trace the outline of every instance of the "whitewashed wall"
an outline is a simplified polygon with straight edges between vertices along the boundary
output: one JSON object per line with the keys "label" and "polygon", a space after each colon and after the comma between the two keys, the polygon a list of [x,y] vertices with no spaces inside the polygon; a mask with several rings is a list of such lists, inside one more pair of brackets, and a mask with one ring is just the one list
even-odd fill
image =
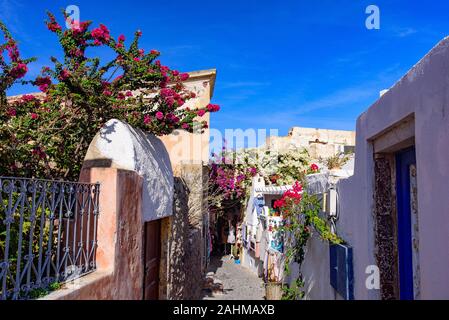
{"label": "whitewashed wall", "polygon": [[134,171],[143,177],[143,189],[142,210],[144,221],[150,221],[162,218],[173,214],[173,174],[169,156],[162,142],[156,136],[144,132],[116,119],[112,119],[107,122],[93,140],[90,145],[85,160],[87,165],[91,162],[102,163],[106,166],[121,169]]}

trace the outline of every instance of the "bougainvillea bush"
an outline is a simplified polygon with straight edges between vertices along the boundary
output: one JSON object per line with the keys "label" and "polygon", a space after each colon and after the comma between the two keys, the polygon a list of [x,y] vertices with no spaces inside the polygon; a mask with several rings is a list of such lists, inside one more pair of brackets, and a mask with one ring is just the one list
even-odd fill
{"label": "bougainvillea bush", "polygon": [[290,286],[283,285],[284,295],[283,299],[290,300],[296,300],[304,297],[304,293],[303,288],[305,284],[301,271],[301,266],[304,261],[306,252],[306,246],[315,231],[321,240],[336,244],[344,241],[334,233],[332,231],[325,218],[320,215],[321,209],[321,203],[315,195],[310,195],[304,191],[301,183],[297,181],[293,185],[291,189],[286,191],[279,200],[274,203],[274,207],[280,210],[283,218],[283,224],[279,230],[284,236],[285,259],[284,264],[286,274],[290,274],[290,268],[293,262],[298,264],[300,272],[298,278]]}
{"label": "bougainvillea bush", "polygon": [[[139,46],[139,40],[142,35],[142,31],[137,31],[129,43],[124,35],[112,36],[109,29],[103,25],[93,27],[91,21],[68,21],[72,27],[65,30],[49,12],[46,24],[50,32],[54,33],[63,51],[62,61],[51,56],[52,66],[43,68],[41,74],[30,82],[39,88],[42,94],[38,96],[26,95],[14,102],[7,104],[4,98],[0,110],[0,175],[57,178],[77,180],[86,151],[92,139],[105,122],[112,118],[124,121],[136,127],[157,135],[169,134],[175,130],[180,129],[191,132],[205,129],[208,123],[196,119],[207,113],[219,111],[219,106],[210,103],[205,108],[192,110],[185,106],[186,101],[195,97],[195,93],[188,90],[183,83],[188,79],[189,75],[167,67],[158,60],[160,53],[156,50],[146,51]],[[5,90],[25,75],[30,60],[21,60],[16,46],[8,45],[2,47],[2,52],[6,49],[12,58],[10,63],[1,60],[2,77],[1,96],[6,97]],[[92,54],[100,47],[107,49],[113,58],[108,62]],[[13,41],[8,31],[4,28],[6,43]]]}
{"label": "bougainvillea bush", "polygon": [[248,195],[248,192],[251,185],[251,179],[258,173],[257,168],[244,162],[238,162],[236,156],[236,152],[227,152],[224,148],[220,154],[214,154],[211,162],[209,176],[209,191],[208,195],[209,199],[209,205],[213,207],[223,209],[244,203]]}
{"label": "bougainvillea bush", "polygon": [[290,185],[297,181],[306,182],[305,177],[308,174],[319,173],[320,169],[316,164],[312,163],[310,158],[306,149],[295,149],[278,152],[262,149],[244,149],[236,151],[227,150],[225,146],[219,154],[213,155],[210,165],[209,190],[209,202],[214,206],[222,209],[234,205],[246,204],[251,186],[251,179],[257,174],[264,179],[267,185]]}
{"label": "bougainvillea bush", "polygon": [[17,43],[12,36],[4,24],[0,20],[0,30],[3,34],[3,43],[0,39],[0,107],[5,113],[7,101],[6,91],[16,83],[21,82],[28,70],[28,64],[36,59],[33,58],[23,59],[20,54]]}

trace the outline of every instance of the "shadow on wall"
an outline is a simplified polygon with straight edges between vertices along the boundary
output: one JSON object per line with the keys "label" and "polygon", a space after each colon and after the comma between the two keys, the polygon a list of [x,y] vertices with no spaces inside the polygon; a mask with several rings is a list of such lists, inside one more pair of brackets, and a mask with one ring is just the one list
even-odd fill
{"label": "shadow on wall", "polygon": [[202,270],[202,253],[200,244],[202,240],[201,229],[196,228],[191,222],[189,218],[189,199],[191,191],[183,178],[174,177],[174,192],[173,215],[170,229],[169,250],[170,254],[168,275],[169,291],[169,299],[179,300],[184,299],[198,299],[201,293],[203,277]]}

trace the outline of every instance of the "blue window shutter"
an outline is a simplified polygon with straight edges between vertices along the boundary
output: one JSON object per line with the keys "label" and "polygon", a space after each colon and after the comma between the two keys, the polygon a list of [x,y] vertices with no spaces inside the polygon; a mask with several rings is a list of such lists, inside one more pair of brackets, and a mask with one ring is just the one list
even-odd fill
{"label": "blue window shutter", "polygon": [[265,205],[264,197],[263,196],[259,196],[254,198],[254,205],[256,209],[257,214],[258,216],[262,214],[264,205]]}
{"label": "blue window shutter", "polygon": [[354,300],[353,289],[353,268],[352,249],[351,247],[339,244],[331,244],[329,253],[330,255],[330,283],[333,288],[346,300]]}

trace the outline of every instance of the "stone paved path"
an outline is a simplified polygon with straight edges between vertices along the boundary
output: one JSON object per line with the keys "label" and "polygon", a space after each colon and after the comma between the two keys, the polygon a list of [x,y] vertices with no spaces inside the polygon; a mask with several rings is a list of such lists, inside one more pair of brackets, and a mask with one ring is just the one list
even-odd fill
{"label": "stone paved path", "polygon": [[263,280],[259,278],[248,270],[242,266],[234,263],[234,260],[230,260],[228,255],[224,257],[212,257],[208,270],[208,274],[215,280],[213,281],[223,284],[223,294],[212,293],[211,290],[203,289],[203,300],[263,300],[265,296],[265,290]]}

